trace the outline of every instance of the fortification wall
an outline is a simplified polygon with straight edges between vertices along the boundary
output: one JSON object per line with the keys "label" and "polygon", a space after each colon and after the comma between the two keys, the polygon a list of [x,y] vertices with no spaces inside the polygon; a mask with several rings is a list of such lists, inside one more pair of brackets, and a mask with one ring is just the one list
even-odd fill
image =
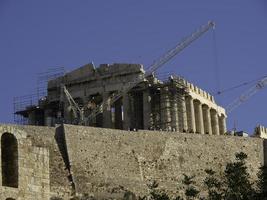
{"label": "fortification wall", "polygon": [[[17,182],[14,178],[15,185],[19,185],[16,187],[11,187],[4,184],[3,186],[3,181],[0,182],[0,199],[5,199],[9,198],[20,199],[35,200],[33,199],[42,200],[48,200],[50,195],[49,170],[49,152],[47,148],[41,147],[33,146],[31,140],[27,138],[27,133],[22,130],[17,129],[11,126],[0,126],[0,137],[1,139],[3,134],[8,133],[14,135],[17,141],[18,153],[17,161],[18,163],[18,178]],[[3,168],[4,160],[1,160],[0,181],[4,179],[2,170]],[[5,176],[13,176],[13,174],[5,174]],[[13,159],[11,158],[7,158],[8,160]],[[4,145],[10,145],[8,144],[3,144]],[[0,148],[2,149],[2,144]],[[13,173],[13,171],[10,172]]]}
{"label": "fortification wall", "polygon": [[21,129],[27,132],[27,138],[31,140],[33,146],[44,147],[48,149],[49,153],[49,171],[50,193],[51,197],[55,196],[64,198],[70,196],[72,192],[72,188],[71,183],[68,177],[69,173],[67,166],[65,155],[65,151],[64,134],[61,126],[56,127],[26,126],[17,126],[16,129]]}
{"label": "fortification wall", "polygon": [[172,132],[141,131],[133,132],[119,130],[67,125],[54,128],[30,126],[0,125],[1,144],[3,134],[10,133],[16,138],[18,146],[18,187],[3,186],[3,170],[2,143],[0,154],[1,158],[0,167],[0,199],[14,198],[18,200],[27,199],[47,200],[53,197],[60,197],[64,199],[69,199],[73,192],[82,193],[92,193],[98,199],[109,197],[120,199],[126,190],[140,195],[148,193],[147,183],[151,180],[156,180],[161,188],[165,188],[170,193],[175,193],[183,178],[183,174],[196,175],[198,184],[202,182],[205,175],[204,170],[208,168],[212,168],[220,172],[224,169],[225,164],[234,159],[235,153],[242,151],[248,155],[248,168],[252,178],[256,177],[258,169],[266,160],[267,142],[260,138],[247,138],[230,136],[216,135],[187,134]]}
{"label": "fortification wall", "polygon": [[[70,196],[71,190],[67,171],[63,159],[56,141],[57,129],[50,127],[27,126],[7,125],[0,125],[0,139],[4,133],[9,133],[15,136],[18,144],[18,187],[13,187],[2,185],[3,176],[2,178],[2,165],[4,161],[0,159],[0,199],[13,198],[17,200],[49,200],[53,196],[64,197]],[[2,145],[0,145],[0,157],[1,159],[1,153]]]}
{"label": "fortification wall", "polygon": [[156,180],[160,187],[167,189],[171,193],[177,189],[177,184],[180,185],[184,174],[191,175],[196,175],[198,184],[203,180],[205,174],[204,170],[211,167],[217,171],[222,172],[226,163],[234,159],[235,153],[243,151],[248,155],[248,167],[252,178],[255,178],[259,167],[263,164],[264,156],[264,150],[263,139],[257,138],[244,138],[240,137],[217,135],[186,134],[171,132],[141,131],[135,132],[107,129],[64,125],[67,148],[71,167],[71,171],[77,193],[87,193],[90,191],[100,198],[105,196],[118,195],[126,189],[138,194],[143,194],[147,192],[147,184],[149,180]]}

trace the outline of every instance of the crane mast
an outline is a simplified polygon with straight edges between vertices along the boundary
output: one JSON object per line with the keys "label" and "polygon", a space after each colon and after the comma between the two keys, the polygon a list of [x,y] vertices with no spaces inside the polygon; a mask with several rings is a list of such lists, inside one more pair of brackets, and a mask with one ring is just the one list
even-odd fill
{"label": "crane mast", "polygon": [[227,113],[231,113],[234,109],[241,105],[242,103],[246,101],[251,97],[256,94],[259,90],[263,89],[267,84],[267,77],[264,78],[257,82],[257,84],[249,89],[244,93],[236,99],[226,107],[226,109]]}
{"label": "crane mast", "polygon": [[[210,29],[215,27],[215,23],[212,21],[208,21],[208,23],[200,27],[190,35],[184,39],[173,48],[168,51],[162,56],[154,62],[148,67],[148,69],[143,77],[137,77],[134,81],[130,82],[124,87],[123,91],[120,91],[112,96],[109,103],[113,103],[122,97],[123,93],[127,92],[137,85],[145,80],[145,78],[149,77],[150,76],[157,70],[169,61],[179,53],[200,37]],[[103,111],[103,107],[107,106],[108,102],[103,102],[103,103],[96,107],[91,113],[88,118],[89,120],[93,118],[97,115],[101,113]]]}

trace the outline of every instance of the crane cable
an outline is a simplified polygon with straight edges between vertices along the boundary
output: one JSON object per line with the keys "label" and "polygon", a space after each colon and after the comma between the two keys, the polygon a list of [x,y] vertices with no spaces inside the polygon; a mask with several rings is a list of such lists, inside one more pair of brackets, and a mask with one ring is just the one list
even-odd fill
{"label": "crane cable", "polygon": [[226,92],[231,91],[240,87],[251,84],[257,82],[266,77],[267,77],[267,75],[263,76],[262,76],[256,79],[255,79],[248,81],[242,83],[231,87],[220,91],[218,91],[213,95],[217,96],[215,95],[221,95],[221,94]]}
{"label": "crane cable", "polygon": [[214,64],[214,72],[216,80],[216,86],[215,86],[217,91],[220,91],[221,89],[221,83],[220,68],[218,60],[218,52],[216,36],[215,28],[212,32],[213,36],[212,37],[213,52]]}

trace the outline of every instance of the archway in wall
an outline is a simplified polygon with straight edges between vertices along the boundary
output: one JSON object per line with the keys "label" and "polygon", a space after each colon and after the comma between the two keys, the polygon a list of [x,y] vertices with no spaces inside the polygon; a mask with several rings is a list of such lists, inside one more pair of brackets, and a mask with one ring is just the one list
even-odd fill
{"label": "archway in wall", "polygon": [[18,145],[16,137],[13,134],[9,133],[4,133],[1,137],[1,159],[2,167],[1,165],[2,171],[2,185],[4,186],[17,188],[18,186]]}
{"label": "archway in wall", "polygon": [[8,198],[5,200],[16,200],[13,198]]}

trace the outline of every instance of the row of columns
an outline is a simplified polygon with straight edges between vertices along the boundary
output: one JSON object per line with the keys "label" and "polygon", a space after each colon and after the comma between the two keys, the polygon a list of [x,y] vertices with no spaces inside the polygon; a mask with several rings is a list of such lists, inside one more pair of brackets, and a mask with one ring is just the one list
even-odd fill
{"label": "row of columns", "polygon": [[[103,127],[106,128],[112,128],[128,130],[129,129],[133,126],[133,120],[136,116],[135,115],[137,111],[138,110],[134,110],[134,105],[133,100],[128,93],[125,92],[122,96],[122,98],[118,100],[113,104],[115,105],[111,105],[110,100],[110,95],[109,93],[105,93],[101,96],[103,96],[103,102],[107,102],[103,108]],[[148,129],[149,124],[150,123],[146,121],[148,117],[149,118],[151,112],[149,107],[145,106],[142,107],[143,111],[145,120],[144,121],[144,129]],[[150,97],[148,91],[146,94],[144,91],[143,96],[143,100],[142,104],[145,105],[150,102],[148,102],[148,98]]]}
{"label": "row of columns", "polygon": [[[163,87],[160,92],[160,123],[158,127],[164,130],[174,130],[182,132],[190,132],[204,134],[220,135],[226,132],[225,116],[222,114],[219,116],[216,110],[211,108],[207,105],[202,103],[198,100],[194,99],[190,96],[185,96],[178,93],[171,94],[168,87]],[[115,128],[118,128],[128,130],[132,125],[132,119],[137,111],[132,104],[128,93],[124,93],[121,99],[115,103]],[[150,129],[153,123],[152,111],[151,104],[151,95],[149,89],[142,91],[142,107],[143,129]],[[114,121],[111,114],[112,110],[112,106],[110,103],[110,93],[102,93],[103,102],[107,102],[103,109],[103,127],[112,129]]]}
{"label": "row of columns", "polygon": [[207,105],[202,103],[198,100],[194,99],[190,96],[185,97],[184,95],[176,93],[169,95],[171,94],[167,86],[161,89],[161,128],[164,130],[174,130],[182,132],[190,132],[203,134],[207,134],[218,135],[226,133],[226,126],[225,117],[222,113],[219,117],[219,115],[216,110],[211,108]]}
{"label": "row of columns", "polygon": [[[184,103],[181,104],[181,108],[183,116],[182,116],[184,123],[182,126],[182,131],[186,131],[195,133],[206,134],[218,135],[223,134],[226,132],[226,126],[225,117],[222,113],[219,117],[219,115],[216,110],[211,108],[207,105],[202,103],[198,100],[193,99],[190,95],[185,98],[181,98]],[[181,132],[181,127],[179,129]],[[175,108],[172,109],[176,110]],[[187,123],[184,122],[187,121]]]}

